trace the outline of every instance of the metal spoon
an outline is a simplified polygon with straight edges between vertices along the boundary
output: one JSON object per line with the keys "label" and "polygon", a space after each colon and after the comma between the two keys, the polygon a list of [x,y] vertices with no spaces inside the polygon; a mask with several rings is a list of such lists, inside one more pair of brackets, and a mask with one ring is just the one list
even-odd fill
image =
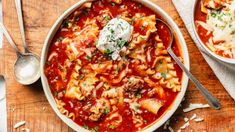
{"label": "metal spoon", "polygon": [[20,83],[24,85],[28,85],[33,83],[37,81],[39,79],[40,75],[40,64],[39,66],[40,61],[39,57],[35,55],[30,53],[26,53],[22,54],[19,50],[9,34],[6,29],[4,25],[0,22],[0,28],[2,29],[3,33],[6,37],[9,42],[9,43],[14,49],[16,53],[17,57],[17,59],[14,65],[14,73],[16,80]]}
{"label": "metal spoon", "polygon": [[214,97],[212,95],[201,83],[197,80],[183,64],[174,53],[172,49],[173,39],[174,41],[174,36],[172,31],[170,27],[167,23],[160,19],[157,19],[157,22],[161,22],[162,23],[168,28],[171,38],[170,42],[167,48],[167,50],[170,55],[175,61],[179,66],[187,75],[189,78],[196,86],[201,93],[208,102],[209,105],[213,108],[219,110],[221,106],[218,100]]}
{"label": "metal spoon", "polygon": [[31,52],[30,52],[26,44],[25,33],[24,29],[23,16],[22,11],[21,0],[15,0],[15,4],[18,18],[18,21],[20,29],[21,36],[23,45],[25,52],[26,53],[33,53]]}

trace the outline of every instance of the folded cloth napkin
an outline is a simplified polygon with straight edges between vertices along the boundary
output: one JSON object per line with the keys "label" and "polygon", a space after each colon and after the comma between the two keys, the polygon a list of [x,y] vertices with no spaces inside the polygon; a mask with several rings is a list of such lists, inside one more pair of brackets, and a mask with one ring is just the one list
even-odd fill
{"label": "folded cloth napkin", "polygon": [[196,45],[199,49],[206,61],[214,72],[217,77],[220,81],[224,87],[233,99],[235,99],[235,69],[234,71],[235,65],[232,65],[226,64],[217,60],[208,53],[207,52],[200,44],[196,37],[196,36],[193,30],[193,23],[192,16],[194,12],[193,9],[193,5],[194,7],[195,0],[172,0],[173,3],[181,17],[189,33],[194,41]]}

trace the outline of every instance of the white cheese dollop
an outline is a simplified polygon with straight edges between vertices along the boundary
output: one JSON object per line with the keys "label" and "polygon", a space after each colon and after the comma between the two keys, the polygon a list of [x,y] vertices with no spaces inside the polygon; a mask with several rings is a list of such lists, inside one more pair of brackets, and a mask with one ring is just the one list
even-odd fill
{"label": "white cheese dollop", "polygon": [[102,53],[109,54],[112,58],[113,60],[117,60],[120,55],[119,54],[120,50],[124,47],[125,43],[126,43],[130,40],[133,30],[133,26],[132,26],[126,21],[120,18],[115,18],[111,20],[110,20],[106,26],[100,31],[98,42],[96,46]]}

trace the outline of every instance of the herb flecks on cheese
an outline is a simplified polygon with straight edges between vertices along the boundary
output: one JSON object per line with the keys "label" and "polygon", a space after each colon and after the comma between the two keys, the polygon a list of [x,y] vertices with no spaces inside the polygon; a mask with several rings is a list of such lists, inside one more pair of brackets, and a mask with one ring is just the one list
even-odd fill
{"label": "herb flecks on cheese", "polygon": [[119,53],[120,51],[130,39],[133,31],[133,27],[126,21],[122,19],[118,18],[113,18],[115,19],[110,20],[108,24],[104,27],[100,33],[98,42],[96,46],[101,52],[107,55],[112,56],[110,57],[114,60],[116,60],[120,57]]}

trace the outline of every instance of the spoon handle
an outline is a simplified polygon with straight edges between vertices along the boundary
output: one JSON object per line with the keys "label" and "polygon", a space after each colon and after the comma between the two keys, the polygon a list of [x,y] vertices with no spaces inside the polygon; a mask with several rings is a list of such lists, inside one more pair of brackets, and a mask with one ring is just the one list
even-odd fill
{"label": "spoon handle", "polygon": [[171,48],[168,48],[167,50],[168,52],[171,56],[184,72],[188,75],[189,79],[193,82],[202,94],[208,102],[209,105],[213,108],[218,110],[221,107],[219,101],[214,97],[212,95],[197,79],[191,74],[183,64],[174,53]]}
{"label": "spoon handle", "polygon": [[25,51],[25,53],[30,53],[30,50],[29,52],[28,48],[26,44],[25,33],[24,29],[23,16],[22,11],[21,0],[15,0],[15,4],[17,12],[18,19],[20,30],[22,40],[24,49]]}
{"label": "spoon handle", "polygon": [[18,56],[22,55],[21,54],[14,41],[13,40],[5,27],[1,21],[0,23],[0,28],[1,28],[3,33],[6,37],[6,38],[11,46],[13,47],[17,55]]}

